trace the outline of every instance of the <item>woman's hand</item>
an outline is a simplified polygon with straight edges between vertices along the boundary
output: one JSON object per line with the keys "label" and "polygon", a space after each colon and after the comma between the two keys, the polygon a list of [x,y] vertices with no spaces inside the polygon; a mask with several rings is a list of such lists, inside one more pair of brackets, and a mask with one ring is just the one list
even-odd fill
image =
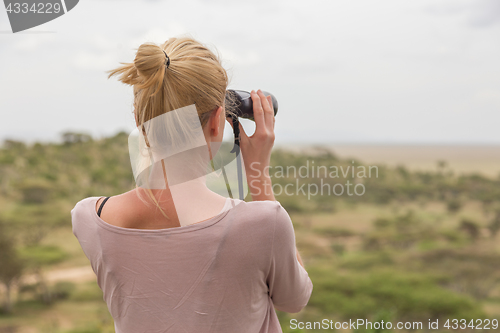
{"label": "woman's hand", "polygon": [[271,96],[266,97],[260,89],[256,92],[251,90],[251,96],[253,104],[254,119],[256,124],[256,128],[254,134],[248,137],[240,123],[240,147],[244,162],[248,185],[253,201],[264,200],[275,200],[271,180],[269,173],[269,168],[271,153],[275,138],[274,129],[275,119]]}

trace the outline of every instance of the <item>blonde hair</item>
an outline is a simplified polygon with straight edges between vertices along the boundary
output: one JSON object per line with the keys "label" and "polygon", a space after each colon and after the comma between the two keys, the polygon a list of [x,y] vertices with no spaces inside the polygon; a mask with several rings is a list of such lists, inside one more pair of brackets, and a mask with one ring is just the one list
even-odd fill
{"label": "blonde hair", "polygon": [[[224,105],[226,91],[229,81],[226,71],[222,66],[219,57],[202,44],[190,37],[183,37],[179,38],[171,38],[162,44],[144,43],[138,49],[133,63],[122,63],[122,66],[110,71],[108,78],[118,74],[120,82],[134,86],[134,101],[136,120],[139,127],[149,120],[166,112],[190,105],[195,104],[203,126],[206,122],[206,115],[218,107]],[[166,54],[170,60],[168,68]]]}
{"label": "blonde hair", "polygon": [[[229,81],[226,70],[222,67],[220,58],[204,45],[190,37],[169,38],[161,46],[153,43],[145,43],[139,46],[133,63],[124,63],[119,67],[108,72],[108,78],[118,75],[121,82],[133,86],[135,117],[138,128],[144,129],[143,125],[148,121],[167,112],[195,104],[202,127],[206,124],[212,112],[221,106],[225,109],[226,114],[233,114],[234,102],[229,98],[226,103],[226,91]],[[168,218],[149,188],[148,193],[164,216]]]}

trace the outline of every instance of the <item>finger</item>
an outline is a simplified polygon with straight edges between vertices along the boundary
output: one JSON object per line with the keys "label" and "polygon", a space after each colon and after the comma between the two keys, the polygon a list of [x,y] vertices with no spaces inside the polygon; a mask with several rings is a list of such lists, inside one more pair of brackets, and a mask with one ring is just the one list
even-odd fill
{"label": "finger", "polygon": [[[273,110],[273,107],[272,98],[270,95],[265,97],[267,98],[269,104]],[[274,110],[273,111],[274,113]]]}
{"label": "finger", "polygon": [[272,102],[272,98],[271,96],[267,96],[267,99],[271,107],[273,114],[273,130],[274,128],[275,120],[274,111],[274,107]]}
{"label": "finger", "polygon": [[259,89],[257,92],[257,93],[261,99],[261,102],[264,112],[268,112],[272,109],[269,103],[269,101],[262,91]]}
{"label": "finger", "polygon": [[261,99],[264,111],[264,115],[266,126],[266,127],[271,129],[272,127],[273,122],[272,118],[274,117],[274,113],[273,108],[269,105],[272,105],[272,103],[270,104],[268,99],[259,88],[258,93],[258,94]]}
{"label": "finger", "polygon": [[274,116],[274,111],[273,98],[271,96],[267,96],[267,102],[268,100],[270,107],[271,105],[271,110],[273,113],[273,118]]}
{"label": "finger", "polygon": [[263,108],[261,102],[260,96],[253,90],[252,89],[251,96],[253,104],[253,108],[254,118],[256,125],[255,133],[258,133],[265,130],[265,117]]}
{"label": "finger", "polygon": [[273,103],[272,96],[268,95],[270,96],[266,96],[267,99],[271,109],[273,112],[274,115],[274,107]]}

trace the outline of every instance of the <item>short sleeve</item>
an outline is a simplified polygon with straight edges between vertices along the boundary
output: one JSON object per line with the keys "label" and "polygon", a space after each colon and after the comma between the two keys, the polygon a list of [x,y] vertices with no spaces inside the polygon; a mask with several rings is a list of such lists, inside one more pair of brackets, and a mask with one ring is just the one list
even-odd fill
{"label": "short sleeve", "polygon": [[299,263],[296,254],[296,250],[295,235],[292,222],[288,214],[282,206],[280,204],[277,208],[272,249],[271,263],[267,281],[269,288],[269,293],[274,305],[278,310],[286,312],[295,313],[303,309],[307,304],[312,292],[313,286],[307,272]]}
{"label": "short sleeve", "polygon": [[79,242],[83,251],[89,260],[94,272],[96,272],[97,261],[100,256],[100,248],[98,242],[99,238],[97,236],[96,224],[93,221],[94,206],[90,203],[95,202],[92,197],[84,199],[77,203],[71,211],[72,231]]}

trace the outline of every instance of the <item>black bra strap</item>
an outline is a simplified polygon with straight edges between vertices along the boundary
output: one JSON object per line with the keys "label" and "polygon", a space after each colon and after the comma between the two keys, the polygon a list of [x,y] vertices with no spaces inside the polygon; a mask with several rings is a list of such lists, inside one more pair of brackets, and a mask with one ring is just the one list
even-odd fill
{"label": "black bra strap", "polygon": [[102,202],[98,210],[97,214],[100,218],[101,212],[103,207],[106,202],[110,197],[106,197]]}

